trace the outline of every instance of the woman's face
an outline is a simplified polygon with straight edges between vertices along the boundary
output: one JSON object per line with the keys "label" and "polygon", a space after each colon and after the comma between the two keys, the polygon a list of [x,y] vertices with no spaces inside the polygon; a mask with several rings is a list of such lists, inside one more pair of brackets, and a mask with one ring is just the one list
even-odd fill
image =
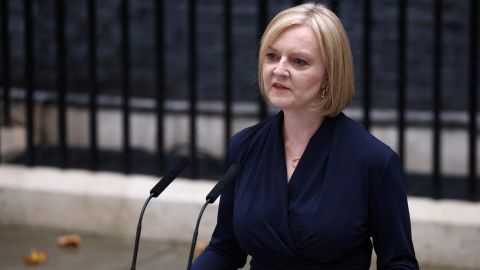
{"label": "woman's face", "polygon": [[281,33],[267,49],[262,69],[264,89],[269,102],[274,106],[284,110],[303,110],[308,109],[311,104],[318,103],[321,96],[322,89],[327,85],[326,78],[326,71],[317,39],[312,29],[306,25],[297,25],[286,29]]}

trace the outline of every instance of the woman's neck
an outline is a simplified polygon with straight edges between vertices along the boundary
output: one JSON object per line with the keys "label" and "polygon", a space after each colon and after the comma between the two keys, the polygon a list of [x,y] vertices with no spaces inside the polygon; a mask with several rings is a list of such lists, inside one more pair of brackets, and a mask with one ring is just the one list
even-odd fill
{"label": "woman's neck", "polygon": [[310,139],[323,122],[324,117],[320,112],[298,111],[284,111],[284,121],[283,126],[285,154],[287,174],[287,182],[289,181],[303,154]]}
{"label": "woman's neck", "polygon": [[283,129],[285,142],[289,144],[298,145],[306,145],[310,139],[322,123],[325,117],[323,116],[321,112],[316,112],[304,111],[300,112],[284,111],[284,118]]}

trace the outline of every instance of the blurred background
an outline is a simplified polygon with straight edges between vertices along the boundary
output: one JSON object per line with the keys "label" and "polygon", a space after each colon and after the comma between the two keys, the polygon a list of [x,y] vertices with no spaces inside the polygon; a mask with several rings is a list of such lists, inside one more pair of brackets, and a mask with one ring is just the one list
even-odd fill
{"label": "blurred background", "polygon": [[[143,198],[148,196],[148,187],[181,157],[187,157],[191,163],[182,176],[185,184],[195,190],[205,191],[223,174],[223,159],[228,139],[238,131],[277,112],[264,103],[258,91],[256,61],[259,39],[268,21],[279,11],[304,1],[230,0],[171,1],[149,0],[0,0],[0,35],[0,212],[3,235],[52,235],[49,229],[84,231],[96,235],[93,240],[108,236],[131,236]],[[356,73],[356,94],[346,113],[395,150],[404,164],[415,242],[420,263],[439,267],[480,269],[480,208],[478,122],[479,46],[479,5],[477,0],[361,0],[316,1],[326,4],[339,16],[350,38]],[[89,198],[101,204],[104,194],[91,193],[107,183],[131,190],[144,189],[144,195],[125,193],[112,195],[131,210],[109,208],[123,213],[121,219],[129,224],[121,228],[107,229],[118,220],[97,224],[89,206],[78,202]],[[157,210],[186,226],[182,232],[171,230],[145,232],[148,238],[180,242],[188,241],[204,193],[179,191],[170,198],[185,203],[184,197],[199,198],[196,202],[188,202],[192,213],[183,221],[165,200],[160,203]],[[72,179],[78,179],[84,187],[79,195],[63,186]],[[77,212],[77,222],[66,223],[55,218]],[[26,217],[32,206],[45,215],[43,219]],[[55,202],[41,199],[48,197],[65,209],[60,213],[51,212]],[[207,218],[211,218],[208,229],[215,224],[215,209]],[[166,222],[157,217],[145,221],[154,224]],[[19,201],[16,194],[32,195]],[[27,243],[11,240],[19,243],[19,252]],[[84,219],[99,225],[89,227]],[[81,218],[82,208],[88,218]],[[207,228],[203,238],[209,239]],[[65,204],[58,197],[73,203]]]}

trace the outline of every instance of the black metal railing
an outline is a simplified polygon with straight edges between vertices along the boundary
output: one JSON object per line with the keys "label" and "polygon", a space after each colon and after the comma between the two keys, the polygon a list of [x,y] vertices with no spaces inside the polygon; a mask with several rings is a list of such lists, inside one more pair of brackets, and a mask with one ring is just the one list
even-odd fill
{"label": "black metal railing", "polygon": [[363,11],[364,20],[363,23],[363,62],[363,92],[363,124],[365,128],[369,130],[371,127],[371,117],[370,113],[371,107],[371,71],[371,8],[371,0],[364,0]]}
{"label": "black metal railing", "polygon": [[397,141],[398,139],[398,153],[402,164],[405,164],[405,117],[406,83],[406,75],[407,71],[406,66],[406,13],[407,5],[406,0],[398,0],[398,22],[397,26],[398,36],[398,44],[397,61],[398,65],[397,68],[398,72],[397,85],[397,106],[398,116],[397,120],[398,134]]}
{"label": "black metal railing", "polygon": [[[35,165],[34,127],[34,114],[33,116],[34,102],[33,97],[35,84],[34,69],[34,58],[33,47],[34,43],[33,22],[33,9],[31,0],[24,0],[24,10],[25,38],[25,54],[26,58],[25,73],[26,96],[25,105],[26,112],[27,152],[27,156],[26,163],[29,167]],[[4,42],[8,41],[8,39]]]}
{"label": "black metal railing", "polygon": [[478,72],[478,37],[479,33],[478,28],[478,15],[480,11],[477,0],[471,0],[470,3],[469,26],[470,27],[469,36],[469,104],[468,113],[469,119],[468,132],[469,136],[468,145],[468,180],[469,184],[468,189],[469,193],[468,194],[470,200],[474,200],[478,194],[477,177],[477,170],[476,166],[477,162],[477,134],[478,132],[476,112],[478,111],[478,106],[477,101],[478,97],[477,93],[478,89],[478,82],[477,78]]}
{"label": "black metal railing", "polygon": [[10,126],[10,102],[11,104],[10,97],[10,48],[8,31],[9,27],[9,14],[7,10],[8,6],[7,1],[1,1],[0,4],[1,27],[2,45],[2,63],[3,67],[2,72],[2,77],[3,97],[2,95],[3,103],[3,110],[2,112],[4,117],[0,121],[2,121],[5,126]]}
{"label": "black metal railing", "polygon": [[97,41],[96,36],[96,15],[95,0],[88,0],[87,4],[88,28],[88,35],[89,63],[88,67],[89,71],[89,100],[88,104],[89,108],[89,140],[90,144],[89,151],[90,151],[89,158],[89,166],[92,171],[96,171],[98,167],[98,153],[97,130],[97,105],[96,103],[98,90],[97,69],[97,52],[96,45]]}
{"label": "black metal railing", "polygon": [[188,0],[189,6],[188,12],[189,16],[189,24],[188,29],[190,45],[189,46],[189,52],[190,54],[188,58],[189,63],[188,65],[190,68],[188,72],[189,76],[189,132],[190,154],[192,160],[190,165],[191,175],[194,179],[198,177],[198,168],[196,158],[192,158],[197,156],[197,138],[196,134],[197,126],[196,116],[197,110],[197,67],[197,49],[196,20],[197,16],[196,7],[196,1],[192,0]]}
{"label": "black metal railing", "polygon": [[57,51],[57,85],[58,123],[60,158],[60,168],[68,168],[67,142],[67,135],[66,111],[67,75],[65,29],[65,4],[64,0],[55,0],[55,18]]}
{"label": "black metal railing", "polygon": [[[432,171],[427,195],[436,198],[444,198],[446,191],[443,187],[441,162],[442,106],[441,98],[442,94],[443,41],[442,28],[445,10],[443,0],[433,1],[432,9],[433,27],[432,73],[432,116],[431,127],[433,136],[432,143]],[[468,122],[465,130],[468,134],[468,171],[466,179],[468,193],[465,197],[471,200],[479,199],[477,169],[477,143],[478,129],[477,125],[478,99],[478,1],[471,0],[469,4],[468,33],[468,86],[468,106],[465,110],[468,116]],[[69,18],[65,16],[66,0],[54,0],[55,28],[56,66],[56,104],[58,111],[58,143],[59,159],[57,165],[61,168],[69,168],[70,152],[67,140],[67,87],[68,75],[66,36],[65,26]],[[155,110],[157,130],[156,139],[156,174],[162,174],[166,166],[165,128],[166,100],[165,91],[167,87],[165,75],[166,49],[166,29],[164,1],[152,1],[155,15],[154,25],[155,61],[155,94],[152,98],[156,101]],[[25,105],[26,148],[24,161],[27,166],[38,165],[35,138],[35,103],[34,96],[36,87],[34,19],[33,0],[23,0],[24,45],[24,83],[25,99],[21,100]],[[188,104],[189,134],[190,178],[204,177],[199,173],[197,135],[199,110],[197,106],[199,100],[198,96],[199,44],[197,39],[198,1],[189,0],[187,6],[188,72]],[[122,171],[127,174],[132,172],[131,119],[131,94],[130,26],[130,0],[121,0],[119,13],[120,37],[121,80],[122,144]],[[98,98],[100,90],[97,73],[98,58],[97,51],[97,2],[93,0],[86,0],[86,10],[88,25],[88,101],[85,105],[89,113],[89,152],[88,156],[89,168],[94,171],[100,168],[100,151],[98,141]],[[398,13],[397,28],[398,37],[396,77],[396,104],[397,118],[394,124],[398,131],[397,139],[399,156],[404,164],[406,153],[405,132],[408,125],[406,115],[408,83],[407,45],[408,33],[407,29],[409,0],[398,0],[397,9]],[[372,63],[373,59],[372,42],[375,34],[372,21],[374,12],[371,0],[364,0],[361,30],[361,84],[360,90],[361,102],[356,106],[362,110],[362,120],[365,128],[370,129],[374,123],[372,116],[372,81],[373,75]],[[223,83],[223,111],[219,113],[223,116],[225,148],[232,133],[232,122],[234,118],[233,71],[234,37],[232,33],[233,23],[233,1],[225,0],[222,2],[223,18],[223,62],[218,63],[224,66]],[[6,127],[11,126],[12,105],[11,90],[12,86],[11,73],[11,35],[17,34],[10,31],[9,0],[0,0],[0,6],[2,71],[1,76],[2,125]],[[257,37],[260,37],[269,19],[269,1],[260,0],[256,1],[257,19]],[[268,116],[268,108],[260,96],[254,103],[257,107],[257,117],[260,121]],[[328,5],[338,14],[343,9],[339,0],[331,0]],[[413,181],[409,180],[408,186],[414,185]],[[304,1],[292,1],[293,5]]]}
{"label": "black metal railing", "polygon": [[155,42],[156,60],[155,65],[156,73],[156,108],[157,130],[158,130],[156,138],[156,156],[158,167],[156,173],[159,174],[163,173],[165,169],[165,165],[166,157],[165,159],[164,134],[164,123],[163,119],[165,114],[164,105],[165,98],[163,89],[166,89],[164,64],[165,60],[164,53],[164,15],[163,1],[155,1],[155,14],[157,15],[155,18]]}
{"label": "black metal railing", "polygon": [[432,177],[433,179],[434,197],[439,198],[441,190],[440,175],[440,165],[441,159],[440,142],[441,132],[440,118],[442,86],[442,68],[442,33],[441,29],[442,23],[442,1],[440,0],[434,2],[434,45],[433,52],[434,56],[433,67],[433,105],[432,103],[433,111],[433,121],[432,125],[433,133],[433,151],[432,155],[433,159],[433,172]]}
{"label": "black metal railing", "polygon": [[[232,71],[233,67],[232,58],[230,57],[224,57],[224,62],[223,63],[225,72],[224,85],[224,106],[225,104],[224,121],[225,125],[224,128],[224,132],[225,150],[228,146],[228,141],[232,134],[232,106],[233,98],[231,89],[233,89]],[[224,28],[223,26],[224,34],[224,55],[227,56],[232,54],[233,50],[231,25],[232,25],[231,12],[231,5],[229,0],[223,0],[224,11]]]}

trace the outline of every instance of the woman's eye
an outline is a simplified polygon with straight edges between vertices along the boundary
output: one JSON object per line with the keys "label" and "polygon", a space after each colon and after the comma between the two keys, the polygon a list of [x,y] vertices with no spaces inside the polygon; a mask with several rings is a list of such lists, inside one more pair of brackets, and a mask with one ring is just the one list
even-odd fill
{"label": "woman's eye", "polygon": [[303,66],[307,65],[307,62],[306,61],[302,59],[296,58],[295,60],[294,58],[294,63],[298,66]]}
{"label": "woman's eye", "polygon": [[267,53],[267,55],[266,56],[269,61],[272,61],[276,59],[276,55],[273,53]]}

